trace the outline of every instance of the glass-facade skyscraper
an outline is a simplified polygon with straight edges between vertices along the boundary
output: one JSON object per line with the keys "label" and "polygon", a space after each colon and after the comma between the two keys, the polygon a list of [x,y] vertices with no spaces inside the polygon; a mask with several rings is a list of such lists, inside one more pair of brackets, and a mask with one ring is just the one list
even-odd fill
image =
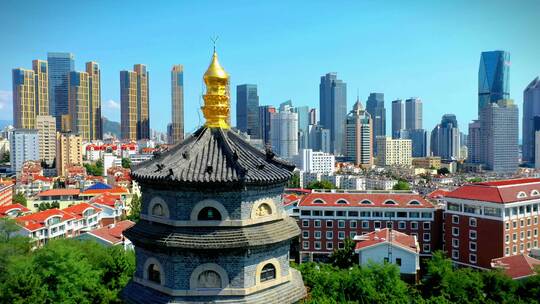
{"label": "glass-facade skyscraper", "polygon": [[536,77],[526,88],[524,91],[523,108],[523,114],[522,137],[523,142],[522,149],[522,161],[531,164],[535,164],[535,132],[540,130],[540,78]]}
{"label": "glass-facade skyscraper", "polygon": [[[368,98],[366,102],[366,110],[370,115],[373,122],[372,139],[372,143],[374,143],[377,136],[386,136],[386,111],[384,103],[384,93],[371,93]],[[374,145],[374,152],[375,156],[377,152],[376,145]]]}
{"label": "glass-facade skyscraper", "polygon": [[401,99],[397,99],[397,100],[392,101],[392,121],[391,126],[392,134],[392,138],[399,138],[400,129],[401,130],[405,129],[405,109],[403,101]]}
{"label": "glass-facade skyscraper", "polygon": [[134,71],[120,71],[121,115],[121,135],[122,139],[137,140],[150,138],[149,105],[149,93],[148,88],[149,74],[145,65],[139,64],[134,64]]}
{"label": "glass-facade skyscraper", "polygon": [[501,100],[510,98],[509,89],[510,57],[510,53],[498,50],[499,51],[490,51],[482,52],[479,66],[478,91],[479,96],[478,103],[478,113],[480,114],[481,109],[489,103],[495,103]]}
{"label": "glass-facade skyscraper", "polygon": [[405,101],[405,129],[410,130],[423,129],[423,108],[422,101],[418,98],[410,98]]}
{"label": "glass-facade skyscraper", "polygon": [[347,113],[347,88],[346,83],[341,80],[337,79],[337,73],[328,73],[321,77],[320,87],[320,124],[322,127],[330,130],[331,151],[338,155],[343,155],[344,124]]}
{"label": "glass-facade skyscraper", "polygon": [[173,65],[171,73],[171,115],[172,120],[170,132],[170,139],[172,144],[176,144],[184,140],[184,90],[183,65]]}
{"label": "glass-facade skyscraper", "polygon": [[236,91],[236,118],[237,128],[241,131],[246,133],[254,137],[258,137],[260,132],[259,131],[259,99],[257,85],[253,84],[245,84],[241,85],[238,85]]}
{"label": "glass-facade skyscraper", "polygon": [[56,118],[56,124],[57,130],[61,129],[61,116],[68,114],[69,101],[68,100],[68,77],[70,72],[74,70],[74,56],[72,53],[52,52],[48,52],[47,59],[49,71],[48,77],[49,95],[49,108],[50,114]]}
{"label": "glass-facade skyscraper", "polygon": [[460,150],[461,146],[460,139],[460,134],[456,117],[454,114],[444,114],[440,124],[436,125],[431,134],[431,151],[434,156],[439,156],[445,160],[460,159]]}

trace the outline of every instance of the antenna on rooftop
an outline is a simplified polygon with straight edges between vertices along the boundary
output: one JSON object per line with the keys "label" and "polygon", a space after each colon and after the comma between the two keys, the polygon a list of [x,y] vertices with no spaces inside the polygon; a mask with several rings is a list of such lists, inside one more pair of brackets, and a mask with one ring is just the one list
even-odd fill
{"label": "antenna on rooftop", "polygon": [[211,40],[213,43],[213,50],[215,53],[216,49],[216,45],[217,41],[219,38],[219,37],[220,36],[216,35],[212,37],[211,36]]}

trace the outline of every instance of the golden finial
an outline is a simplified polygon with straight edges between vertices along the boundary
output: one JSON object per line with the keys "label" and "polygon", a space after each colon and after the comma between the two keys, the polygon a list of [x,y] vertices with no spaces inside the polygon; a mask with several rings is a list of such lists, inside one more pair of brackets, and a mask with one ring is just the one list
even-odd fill
{"label": "golden finial", "polygon": [[213,128],[221,128],[226,129],[230,128],[228,121],[230,113],[229,76],[220,64],[218,60],[217,52],[215,50],[216,38],[212,39],[214,46],[214,51],[211,62],[203,77],[206,87],[206,93],[203,97],[204,101],[204,106],[201,108],[206,119],[205,126]]}

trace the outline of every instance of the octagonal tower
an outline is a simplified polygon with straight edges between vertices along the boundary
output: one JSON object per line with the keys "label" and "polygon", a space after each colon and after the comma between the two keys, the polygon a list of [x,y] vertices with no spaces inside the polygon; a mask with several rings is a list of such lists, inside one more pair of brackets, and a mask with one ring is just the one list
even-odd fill
{"label": "octagonal tower", "polygon": [[134,168],[132,176],[141,186],[142,195],[141,220],[124,234],[135,244],[136,270],[133,279],[124,290],[123,296],[127,303],[293,303],[307,295],[300,274],[289,266],[289,250],[291,240],[299,235],[300,231],[295,221],[287,216],[281,205],[281,194],[295,167],[276,157],[271,151],[261,151],[251,145],[230,129],[228,124],[229,112],[229,76],[221,66],[214,50],[211,63],[203,78],[207,88],[202,109],[207,122],[191,136],[168,151]]}

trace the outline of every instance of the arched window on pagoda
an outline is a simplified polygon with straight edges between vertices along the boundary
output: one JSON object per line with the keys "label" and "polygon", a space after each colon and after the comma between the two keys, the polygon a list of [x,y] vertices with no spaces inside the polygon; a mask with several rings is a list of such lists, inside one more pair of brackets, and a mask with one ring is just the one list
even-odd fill
{"label": "arched window on pagoda", "polygon": [[159,203],[157,203],[153,206],[152,211],[152,215],[157,216],[162,216],[164,215],[163,206]]}
{"label": "arched window on pagoda", "polygon": [[161,274],[160,269],[158,265],[152,263],[152,264],[149,265],[147,269],[147,274],[148,280],[157,284],[161,284]]}
{"label": "arched window on pagoda", "polygon": [[216,208],[210,207],[204,207],[198,214],[198,220],[207,221],[220,221],[222,218],[220,213]]}
{"label": "arched window on pagoda", "polygon": [[270,263],[267,263],[262,269],[260,276],[260,283],[268,281],[273,280],[276,278],[276,269],[274,265]]}
{"label": "arched window on pagoda", "polygon": [[205,270],[198,275],[197,282],[198,288],[222,288],[222,281],[221,277],[216,271],[210,270]]}

